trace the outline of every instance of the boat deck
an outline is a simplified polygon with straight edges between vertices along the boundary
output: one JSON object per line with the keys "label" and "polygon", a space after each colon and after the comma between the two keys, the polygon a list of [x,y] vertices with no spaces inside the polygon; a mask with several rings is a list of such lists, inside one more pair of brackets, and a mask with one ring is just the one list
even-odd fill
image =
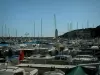
{"label": "boat deck", "polygon": [[[21,67],[30,67],[35,68],[33,67],[38,68],[49,68],[54,67],[60,69],[64,69],[68,68],[68,69],[78,66],[76,65],[60,65],[48,64],[20,64],[16,66]],[[90,68],[96,68],[92,66],[93,64],[97,65],[100,64],[100,63],[91,63],[91,66],[90,64],[82,64],[82,66],[84,66]],[[81,64],[79,65],[81,66]]]}

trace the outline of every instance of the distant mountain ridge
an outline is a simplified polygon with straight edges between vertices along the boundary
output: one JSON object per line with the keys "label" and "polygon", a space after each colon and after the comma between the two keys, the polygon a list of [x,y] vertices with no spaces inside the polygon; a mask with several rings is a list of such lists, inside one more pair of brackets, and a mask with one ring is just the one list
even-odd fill
{"label": "distant mountain ridge", "polygon": [[64,34],[59,36],[59,37],[64,38],[74,38],[72,39],[77,38],[93,38],[100,37],[100,25],[99,25],[95,28],[91,28],[79,29],[75,30],[65,33]]}

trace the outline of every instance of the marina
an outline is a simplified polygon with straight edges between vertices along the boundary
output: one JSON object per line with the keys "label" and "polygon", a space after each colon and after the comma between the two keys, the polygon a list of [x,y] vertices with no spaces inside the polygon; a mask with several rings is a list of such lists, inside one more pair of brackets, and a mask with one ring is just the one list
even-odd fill
{"label": "marina", "polygon": [[100,20],[100,15],[97,13],[100,13],[99,9],[100,5],[100,1],[98,0],[90,0],[92,1],[86,0],[36,0],[0,0],[0,75],[100,75]]}
{"label": "marina", "polygon": [[[22,44],[18,44],[12,45],[11,44],[5,45],[1,45],[1,49],[0,51],[2,58],[1,56],[0,63],[4,64],[8,63],[7,68],[10,69],[9,67],[11,66],[20,68],[24,70],[25,71],[25,75],[30,75],[30,73],[34,73],[34,72],[37,73],[32,75],[47,75],[49,72],[49,74],[56,73],[58,72],[60,74],[57,70],[60,70],[64,73],[61,73],[63,75],[64,75],[70,72],[70,70],[78,66],[83,67],[86,69],[86,73],[88,70],[92,70],[94,71],[93,74],[89,74],[87,75],[92,75],[96,74],[99,69],[98,65],[99,66],[100,65],[99,60],[99,56],[97,54],[99,53],[99,49],[100,50],[98,45],[95,45],[95,44],[89,47],[88,48],[88,44],[86,49],[86,47],[81,47],[85,45],[80,45],[82,44],[75,46],[74,42],[75,44],[79,43],[85,40],[78,41],[80,42],[75,41],[71,42],[72,41],[71,39],[70,44],[65,41],[62,43],[58,42],[58,43],[51,42],[55,44],[39,43],[40,44],[35,43],[34,46],[32,44],[34,43],[26,44],[24,42],[23,46]],[[9,50],[12,56],[10,58],[8,57],[9,55]],[[6,53],[6,57],[5,55]],[[7,56],[8,58],[6,58]],[[36,68],[36,72],[35,71]],[[9,71],[8,69],[7,71]],[[18,75],[20,75],[19,73]],[[49,45],[51,46],[48,46]]]}

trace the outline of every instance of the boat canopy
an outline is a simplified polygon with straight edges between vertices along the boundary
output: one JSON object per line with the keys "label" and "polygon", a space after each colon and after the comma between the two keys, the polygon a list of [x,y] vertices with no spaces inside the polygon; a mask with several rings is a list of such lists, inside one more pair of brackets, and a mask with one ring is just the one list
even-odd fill
{"label": "boat canopy", "polygon": [[99,47],[97,46],[92,46],[91,49],[99,49]]}
{"label": "boat canopy", "polygon": [[86,74],[82,68],[83,67],[78,66],[74,68],[67,74],[65,75],[81,75],[79,74],[84,75],[89,75],[87,74]]}

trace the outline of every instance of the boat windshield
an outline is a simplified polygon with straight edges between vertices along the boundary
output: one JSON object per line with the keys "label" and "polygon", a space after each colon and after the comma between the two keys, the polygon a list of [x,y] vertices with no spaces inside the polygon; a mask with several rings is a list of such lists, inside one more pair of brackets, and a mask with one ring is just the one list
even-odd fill
{"label": "boat windshield", "polygon": [[76,56],[76,58],[93,58],[93,56]]}

